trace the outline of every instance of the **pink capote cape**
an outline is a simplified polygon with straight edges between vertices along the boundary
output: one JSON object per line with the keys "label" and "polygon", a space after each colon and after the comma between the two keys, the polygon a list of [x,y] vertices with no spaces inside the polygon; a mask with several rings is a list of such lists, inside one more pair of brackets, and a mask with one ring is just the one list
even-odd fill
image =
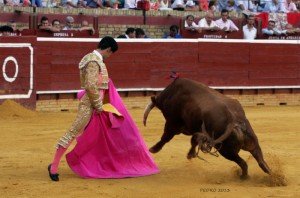
{"label": "pink capote cape", "polygon": [[[111,80],[110,79],[108,94],[109,94],[110,102],[122,115],[121,117],[109,112],[102,111],[99,115],[94,111],[91,118],[82,135],[77,138],[77,143],[73,150],[66,155],[67,162],[72,170],[81,177],[88,178],[119,178],[144,176],[154,174],[159,172],[159,170],[152,158],[142,138],[138,129],[127,110],[122,101]],[[78,94],[82,96],[86,93],[83,91]]]}

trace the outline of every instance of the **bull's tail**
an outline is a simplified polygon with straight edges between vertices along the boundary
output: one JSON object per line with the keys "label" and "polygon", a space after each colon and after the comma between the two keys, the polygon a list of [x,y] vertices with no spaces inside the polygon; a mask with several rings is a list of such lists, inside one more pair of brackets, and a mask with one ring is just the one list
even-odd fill
{"label": "bull's tail", "polygon": [[223,135],[221,135],[218,139],[214,140],[214,145],[221,143],[228,138],[238,125],[239,124],[234,123],[236,122],[232,122],[228,124],[226,129]]}
{"label": "bull's tail", "polygon": [[217,144],[221,143],[225,140],[231,135],[234,130],[236,130],[236,127],[238,127],[237,120],[236,122],[236,117],[234,115],[226,105],[227,111],[226,111],[227,113],[228,123],[225,131],[218,139],[214,140],[214,147]]}
{"label": "bull's tail", "polygon": [[206,130],[205,125],[205,124],[203,121],[202,128],[202,132],[205,136],[210,138],[211,140],[212,141],[208,144],[209,146],[208,150],[210,151],[213,146],[214,148],[216,144],[220,144],[221,143],[228,138],[231,134],[231,133],[235,131],[238,125],[234,122],[229,123],[223,135],[221,135],[218,139],[214,140],[214,137],[210,137],[210,136]]}
{"label": "bull's tail", "polygon": [[143,123],[145,127],[146,125],[147,118],[151,110],[155,107],[155,103],[153,102],[154,98],[152,96],[151,100],[152,98],[152,102],[147,105],[145,111],[144,110]]}

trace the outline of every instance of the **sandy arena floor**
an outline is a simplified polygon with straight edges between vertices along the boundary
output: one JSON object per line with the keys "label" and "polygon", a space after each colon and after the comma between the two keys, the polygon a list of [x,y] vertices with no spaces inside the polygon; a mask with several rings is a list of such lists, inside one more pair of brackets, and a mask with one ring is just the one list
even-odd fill
{"label": "sandy arena floor", "polygon": [[[67,129],[75,116],[75,112],[62,112],[56,113],[32,112],[8,100],[0,106],[0,124],[1,128],[0,151],[0,197],[90,197],[101,197],[108,198],[112,197],[129,198],[155,197],[159,198],[178,197],[219,197],[226,198],[245,197],[249,198],[256,197],[300,197],[300,173],[299,169],[300,161],[300,137],[299,133],[300,125],[300,107],[259,107],[245,108],[246,113],[259,139],[266,161],[278,177],[270,177],[262,171],[250,153],[241,151],[241,156],[248,162],[250,179],[241,182],[238,175],[239,169],[236,164],[223,158],[201,153],[201,155],[207,162],[197,159],[187,160],[186,155],[190,147],[190,137],[182,135],[177,136],[158,153],[152,156],[162,171],[159,174],[145,177],[120,179],[83,179],[74,174],[68,166],[64,157],[59,170],[61,182],[52,182],[48,177],[47,166],[52,160],[55,151],[54,146],[57,140]],[[155,109],[151,112],[148,121],[147,127],[142,127],[142,119],[143,109],[134,109],[129,111],[137,124],[148,147],[150,147],[160,139],[163,130],[164,120],[160,112]]]}

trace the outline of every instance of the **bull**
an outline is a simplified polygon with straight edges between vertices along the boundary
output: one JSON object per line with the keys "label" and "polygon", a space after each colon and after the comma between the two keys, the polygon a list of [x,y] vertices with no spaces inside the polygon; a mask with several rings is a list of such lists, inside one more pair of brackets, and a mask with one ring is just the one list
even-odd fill
{"label": "bull", "polygon": [[[240,178],[244,179],[248,178],[248,164],[238,155],[241,149],[249,151],[256,160],[261,168],[266,173],[271,174],[271,171],[264,159],[258,140],[249,122],[241,105],[237,100],[230,98],[207,86],[198,82],[189,79],[181,78],[176,78],[173,82],[164,89],[159,95],[151,97],[151,103],[145,108],[143,123],[146,127],[147,118],[151,110],[155,107],[160,109],[166,121],[164,128],[164,132],[160,140],[148,150],[152,153],[156,153],[160,151],[164,145],[172,139],[176,135],[181,133],[192,136],[191,141],[191,147],[186,158],[190,159],[198,156],[199,149],[200,151],[212,153],[212,147],[225,158],[235,162],[239,165],[242,171]],[[198,146],[198,152],[195,151]]]}

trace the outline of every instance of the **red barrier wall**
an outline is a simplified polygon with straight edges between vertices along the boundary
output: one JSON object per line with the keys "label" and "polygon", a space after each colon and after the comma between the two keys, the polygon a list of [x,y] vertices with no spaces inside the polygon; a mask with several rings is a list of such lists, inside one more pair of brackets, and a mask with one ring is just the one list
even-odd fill
{"label": "red barrier wall", "polygon": [[[194,39],[178,40],[148,39],[142,40],[136,39],[123,41],[118,40],[119,46],[119,51],[106,61],[108,67],[109,75],[114,81],[116,88],[148,90],[165,87],[171,81],[166,79],[172,69],[177,71],[184,77],[194,79],[212,86],[227,86],[247,86],[246,90],[252,87],[256,90],[258,86],[277,88],[273,86],[294,86],[293,89],[297,89],[300,84],[299,63],[300,53],[298,41],[255,41],[251,42],[242,40],[200,40]],[[30,44],[33,50],[33,85],[30,100],[35,99],[35,91],[42,92],[48,91],[61,92],[80,89],[78,63],[84,55],[96,48],[100,39],[72,38],[43,38],[39,37],[36,42],[35,37],[1,37],[1,45],[12,43],[25,43]],[[12,49],[8,47],[2,47],[0,53],[0,61],[4,66],[4,60],[9,56],[14,56],[19,64],[19,75],[17,79],[24,81],[7,82],[2,72],[0,90],[0,101],[7,93],[24,92],[29,88],[27,82],[30,77],[28,65],[30,65],[29,50],[25,46],[21,49]],[[8,76],[13,76],[15,70],[12,60],[5,66]],[[239,87],[240,91],[245,88]]]}
{"label": "red barrier wall", "polygon": [[3,37],[4,38],[0,38],[0,63],[2,69],[0,75],[0,103],[6,99],[16,99],[25,106],[34,109],[36,104],[36,93],[34,79],[35,60],[34,53],[36,42],[36,37],[27,37],[24,43],[24,37],[17,37],[11,38],[7,40]]}
{"label": "red barrier wall", "polygon": [[[169,42],[166,40],[159,39],[140,42],[136,40],[132,42],[123,42],[119,41],[119,51],[106,61],[110,76],[114,81],[118,88],[161,88],[170,82],[164,79],[169,75],[172,69],[177,70],[184,77],[195,79],[212,86],[286,86],[299,85],[299,45],[288,43],[252,43],[242,40],[229,42],[216,42],[201,40],[199,43],[197,40]],[[38,67],[36,69],[37,74],[36,78],[38,91],[45,90],[62,90],[79,89],[78,70],[78,64],[83,55],[96,48],[98,41],[96,38],[90,42],[76,42],[76,38],[71,42],[57,42],[59,39],[56,42],[44,41],[37,41],[38,50],[36,50]]]}

